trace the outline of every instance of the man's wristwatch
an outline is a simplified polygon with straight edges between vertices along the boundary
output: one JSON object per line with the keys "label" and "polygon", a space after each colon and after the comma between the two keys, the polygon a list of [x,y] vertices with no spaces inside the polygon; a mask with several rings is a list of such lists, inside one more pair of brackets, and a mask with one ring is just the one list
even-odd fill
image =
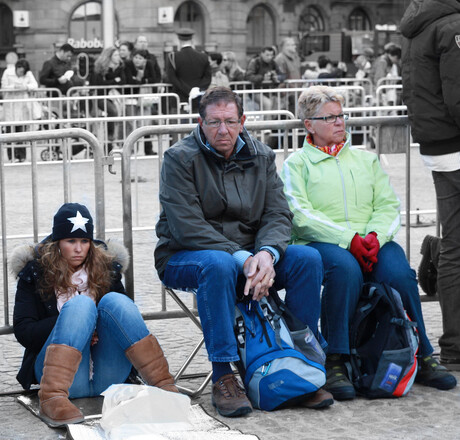
{"label": "man's wristwatch", "polygon": [[264,249],[260,249],[268,253],[272,256],[272,264],[275,265],[276,257],[274,253],[270,250],[266,248],[262,248]]}

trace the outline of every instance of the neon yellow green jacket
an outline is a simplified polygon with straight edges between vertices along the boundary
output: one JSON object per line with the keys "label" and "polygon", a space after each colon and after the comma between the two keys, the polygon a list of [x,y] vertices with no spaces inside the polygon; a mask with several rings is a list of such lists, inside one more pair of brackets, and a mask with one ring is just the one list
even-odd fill
{"label": "neon yellow green jacket", "polygon": [[284,188],[290,208],[294,215],[291,242],[295,244],[306,244],[310,242],[323,242],[336,244],[343,248],[348,248],[356,232],[365,237],[369,232],[376,232],[381,247],[393,239],[400,226],[400,203],[390,184],[388,176],[382,169],[376,154],[355,148],[350,145],[350,135],[347,133],[347,141],[337,157],[331,156],[315,148],[305,141],[302,149],[290,155],[283,165],[281,176],[284,182]]}

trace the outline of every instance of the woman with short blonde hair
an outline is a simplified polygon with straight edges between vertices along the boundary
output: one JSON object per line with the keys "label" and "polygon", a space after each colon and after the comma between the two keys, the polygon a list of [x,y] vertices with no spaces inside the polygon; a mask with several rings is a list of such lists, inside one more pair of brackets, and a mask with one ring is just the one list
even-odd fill
{"label": "woman with short blonde hair", "polygon": [[364,281],[371,281],[388,284],[400,293],[403,304],[411,320],[416,321],[420,341],[418,360],[420,366],[415,381],[424,385],[441,389],[450,389],[456,386],[456,378],[446,371],[432,355],[433,349],[426,334],[415,272],[410,266],[403,250],[393,239],[400,227],[400,203],[390,184],[387,174],[383,170],[375,153],[352,147],[350,134],[346,130],[347,115],[343,109],[344,98],[335,88],[324,86],[313,86],[303,91],[298,101],[299,114],[307,131],[302,149],[294,153],[285,161],[281,175],[286,196],[293,215],[292,243],[305,245],[315,248],[321,255],[324,268],[323,290],[321,300],[321,331],[328,343],[326,363],[327,380],[325,388],[338,400],[354,399],[356,393],[347,369],[350,354],[349,339],[349,326],[354,314]]}

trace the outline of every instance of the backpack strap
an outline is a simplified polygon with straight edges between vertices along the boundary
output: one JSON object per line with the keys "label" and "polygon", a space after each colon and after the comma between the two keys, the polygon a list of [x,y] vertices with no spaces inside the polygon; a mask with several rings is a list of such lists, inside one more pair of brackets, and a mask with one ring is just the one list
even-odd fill
{"label": "backpack strap", "polygon": [[417,327],[417,323],[409,320],[407,319],[393,317],[390,321],[390,323],[403,327],[408,328],[413,328]]}
{"label": "backpack strap", "polygon": [[[268,325],[268,321],[259,304],[255,304],[254,311],[255,316],[258,318],[261,324],[263,335],[265,338],[269,347],[273,346],[272,345],[266,326]],[[262,311],[262,316],[260,312],[260,311]]]}

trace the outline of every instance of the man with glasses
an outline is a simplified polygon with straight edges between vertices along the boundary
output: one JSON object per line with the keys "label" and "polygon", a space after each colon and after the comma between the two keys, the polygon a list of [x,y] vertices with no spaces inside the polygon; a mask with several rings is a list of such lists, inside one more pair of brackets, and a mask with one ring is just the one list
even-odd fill
{"label": "man with glasses", "polygon": [[[162,210],[156,229],[159,240],[155,250],[156,268],[163,283],[172,288],[192,288],[196,290],[198,308],[207,350],[213,369],[212,403],[221,415],[231,417],[242,416],[253,410],[242,386],[232,372],[230,363],[239,359],[233,328],[235,303],[238,295],[258,300],[267,295],[270,287],[286,290],[286,301],[289,308],[322,339],[318,333],[322,263],[316,250],[302,246],[288,246],[291,232],[291,214],[283,193],[283,186],[276,170],[275,155],[270,148],[250,136],[244,127],[245,117],[240,97],[228,88],[218,87],[206,91],[199,105],[199,123],[193,132],[165,152],[160,181],[160,199]],[[331,394],[321,390],[303,403],[305,407],[316,408],[328,406],[333,402]]]}

